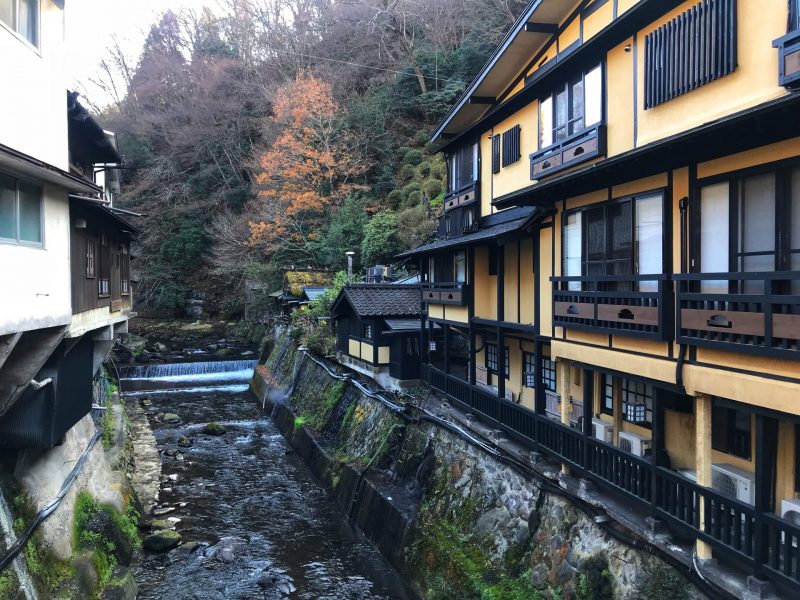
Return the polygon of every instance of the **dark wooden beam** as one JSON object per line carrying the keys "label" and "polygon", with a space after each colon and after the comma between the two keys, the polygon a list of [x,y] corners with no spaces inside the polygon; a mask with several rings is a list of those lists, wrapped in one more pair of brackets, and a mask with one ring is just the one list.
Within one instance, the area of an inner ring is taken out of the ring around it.
{"label": "dark wooden beam", "polygon": [[493,97],[471,96],[469,99],[468,103],[478,105],[492,105],[496,103],[496,99]]}
{"label": "dark wooden beam", "polygon": [[558,33],[558,24],[530,22],[529,22],[525,26],[525,31],[531,33],[539,33],[554,34]]}

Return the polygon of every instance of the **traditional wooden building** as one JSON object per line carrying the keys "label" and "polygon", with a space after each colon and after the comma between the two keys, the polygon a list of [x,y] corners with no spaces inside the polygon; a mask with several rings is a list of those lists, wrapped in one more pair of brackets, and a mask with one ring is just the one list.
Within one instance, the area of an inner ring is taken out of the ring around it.
{"label": "traditional wooden building", "polygon": [[574,2],[535,0],[527,9],[435,132],[432,142],[447,156],[448,184],[437,241],[404,255],[419,257],[427,315],[424,323],[423,378],[452,399],[498,423],[512,435],[562,463],[564,471],[588,479],[641,512],[666,523],[675,535],[694,537],[700,560],[715,557],[790,595],[800,594],[800,529],[792,519],[800,512],[800,97],[794,90],[800,78],[800,3],[741,0],[599,0]]}
{"label": "traditional wooden building", "polygon": [[376,284],[353,284],[343,287],[330,310],[337,341],[337,357],[340,362],[377,380],[387,387],[394,389],[418,380],[420,375],[420,335],[421,293],[418,285]]}

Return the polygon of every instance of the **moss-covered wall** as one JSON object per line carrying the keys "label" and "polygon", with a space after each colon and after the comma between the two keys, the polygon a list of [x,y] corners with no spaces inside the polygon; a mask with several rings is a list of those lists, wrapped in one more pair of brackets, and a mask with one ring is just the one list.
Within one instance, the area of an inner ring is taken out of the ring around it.
{"label": "moss-covered wall", "polygon": [[[266,364],[258,369],[251,388],[261,399],[281,399],[272,415],[282,432],[315,472],[332,490],[339,505],[427,599],[502,600],[636,598],[676,599],[700,596],[672,567],[609,537],[591,519],[566,498],[543,491],[538,480],[520,474],[451,431],[429,422],[410,422],[350,384],[335,379],[303,353],[293,350],[289,336],[278,337]],[[419,401],[427,393],[423,388],[413,391]],[[286,397],[274,392],[275,387],[292,392]]]}

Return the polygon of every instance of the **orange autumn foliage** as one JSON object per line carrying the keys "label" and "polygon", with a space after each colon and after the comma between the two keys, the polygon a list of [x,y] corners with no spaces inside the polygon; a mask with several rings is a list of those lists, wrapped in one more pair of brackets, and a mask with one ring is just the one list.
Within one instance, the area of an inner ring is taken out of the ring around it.
{"label": "orange autumn foliage", "polygon": [[257,211],[259,219],[250,223],[250,243],[269,251],[284,242],[299,246],[316,238],[330,210],[338,208],[347,195],[362,187],[357,182],[367,169],[363,161],[357,159],[356,140],[340,123],[341,108],[333,97],[331,85],[311,76],[301,75],[294,81],[279,89],[273,111],[272,119],[281,132],[269,150],[261,156],[256,180],[259,187]]}

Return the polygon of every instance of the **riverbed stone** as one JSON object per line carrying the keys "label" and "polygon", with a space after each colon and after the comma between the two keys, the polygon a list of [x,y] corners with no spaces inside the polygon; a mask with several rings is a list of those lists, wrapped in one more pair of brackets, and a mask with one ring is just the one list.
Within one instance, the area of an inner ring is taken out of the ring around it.
{"label": "riverbed stone", "polygon": [[169,530],[159,530],[147,536],[143,541],[144,548],[153,552],[165,552],[177,546],[182,541],[182,536],[175,531]]}
{"label": "riverbed stone", "polygon": [[187,448],[192,446],[192,440],[186,436],[181,436],[178,441],[178,445],[182,447]]}
{"label": "riverbed stone", "polygon": [[216,422],[210,422],[204,427],[203,432],[209,435],[218,436],[224,435],[227,431],[225,427]]}
{"label": "riverbed stone", "polygon": [[126,567],[117,567],[113,572],[111,577],[103,593],[102,600],[134,600],[137,596],[138,590],[136,582],[130,569]]}
{"label": "riverbed stone", "polygon": [[181,417],[175,413],[165,413],[163,417],[163,421],[167,423],[176,424],[181,422]]}
{"label": "riverbed stone", "polygon": [[169,521],[165,519],[154,519],[151,524],[151,529],[154,531],[162,531],[167,530],[174,529],[174,524]]}

